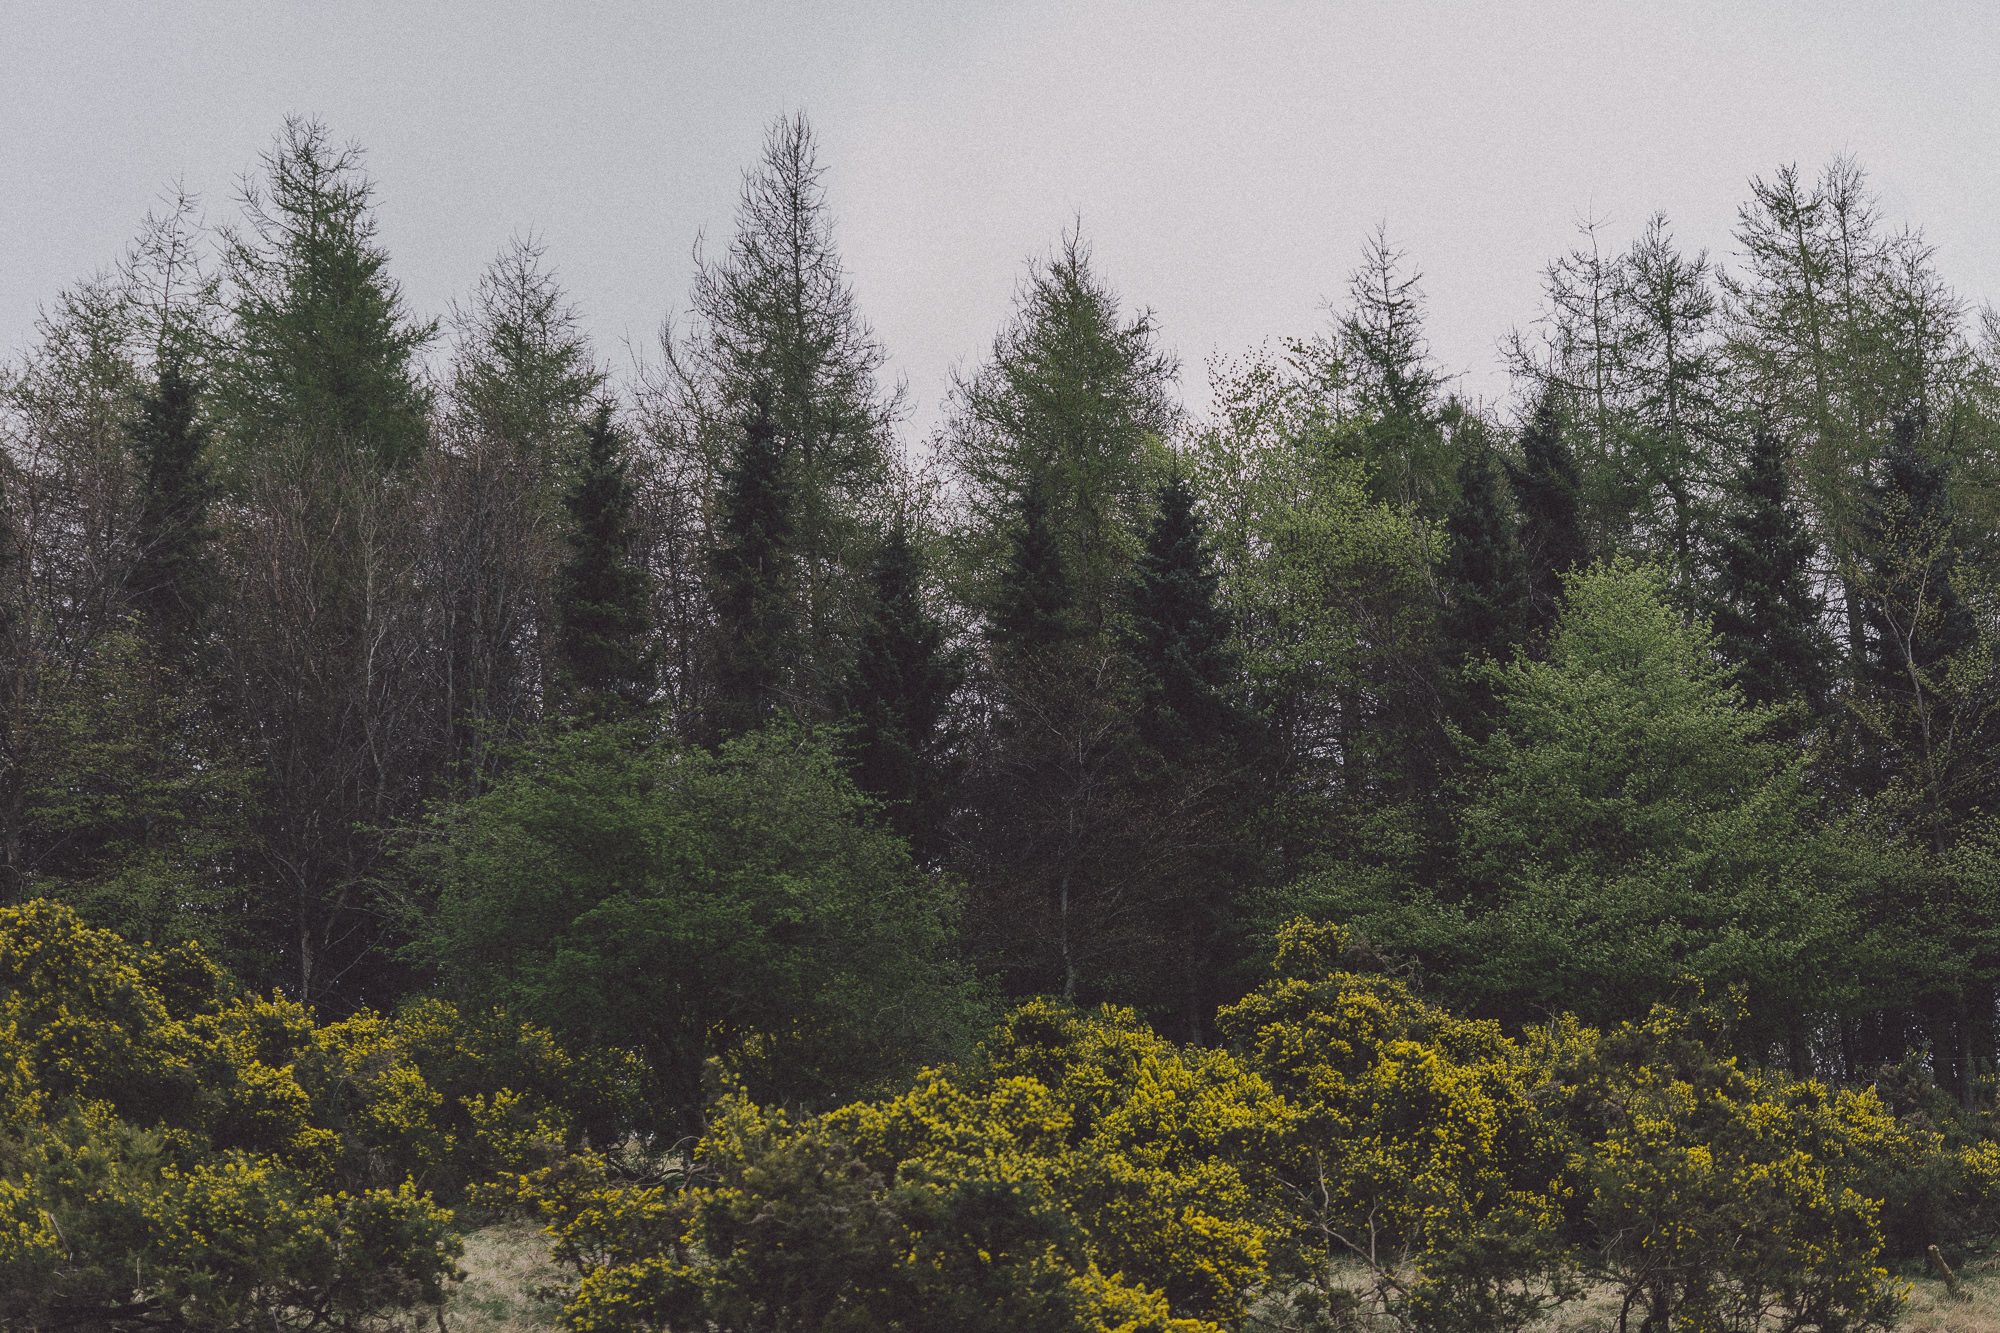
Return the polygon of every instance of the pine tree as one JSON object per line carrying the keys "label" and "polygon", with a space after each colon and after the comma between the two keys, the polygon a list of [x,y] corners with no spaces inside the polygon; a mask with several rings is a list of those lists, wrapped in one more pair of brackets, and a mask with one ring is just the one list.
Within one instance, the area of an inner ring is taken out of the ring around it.
{"label": "pine tree", "polygon": [[209,601],[203,557],[211,488],[204,455],[210,432],[196,417],[197,387],[174,356],[160,361],[155,387],[141,399],[139,415],[130,428],[131,444],[144,473],[143,501],[137,531],[138,555],[130,577],[131,596],[158,643],[171,655],[179,655],[188,645]]}
{"label": "pine tree", "polygon": [[1075,607],[1075,592],[1063,551],[1051,523],[1046,490],[1038,479],[1030,479],[1018,497],[1018,519],[989,620],[988,636],[1003,656],[1019,661],[1057,650],[1076,641],[1083,629]]}
{"label": "pine tree", "polygon": [[1749,704],[1768,705],[1795,700],[1818,703],[1830,685],[1829,644],[1824,626],[1825,604],[1808,582],[1809,565],[1818,548],[1791,498],[1781,445],[1775,432],[1762,424],[1754,430],[1737,481],[1738,508],[1726,518],[1717,550],[1712,621],[1724,659],[1738,666],[1737,684]]}
{"label": "pine tree", "polygon": [[559,642],[565,682],[579,694],[578,709],[586,715],[606,714],[645,704],[652,696],[656,675],[647,645],[649,581],[644,571],[632,562],[634,493],[620,436],[613,424],[610,404],[600,405],[587,433],[577,471],[565,499],[571,522],[568,540],[572,553],[558,574]]}
{"label": "pine tree", "polygon": [[1458,496],[1446,518],[1448,551],[1440,574],[1445,601],[1440,617],[1443,660],[1456,677],[1462,723],[1476,730],[1490,713],[1493,696],[1491,684],[1465,669],[1485,659],[1504,662],[1525,636],[1529,622],[1528,577],[1512,521],[1503,504],[1490,453],[1476,444],[1466,452],[1457,469]]}
{"label": "pine tree", "polygon": [[767,400],[760,399],[744,429],[742,445],[723,475],[717,541],[710,554],[710,599],[715,614],[714,689],[707,708],[707,729],[717,740],[751,731],[780,712],[790,692],[797,628],[794,614],[791,491]]}
{"label": "pine tree", "polygon": [[1588,564],[1589,552],[1581,521],[1581,485],[1576,459],[1564,439],[1562,417],[1552,395],[1544,395],[1521,434],[1523,464],[1510,468],[1510,478],[1521,516],[1520,539],[1526,560],[1532,614],[1537,628],[1551,625],[1562,600],[1563,576]]}
{"label": "pine tree", "polygon": [[1229,613],[1216,602],[1217,581],[1190,485],[1177,473],[1159,490],[1158,509],[1130,580],[1130,656],[1136,669],[1140,693],[1140,737],[1164,754],[1178,754],[1193,749],[1209,750],[1240,740],[1245,721],[1227,695],[1234,664],[1230,641],[1231,625]]}
{"label": "pine tree", "polygon": [[937,827],[950,802],[948,765],[944,755],[946,710],[965,673],[957,655],[946,650],[944,627],[923,603],[923,560],[901,520],[892,527],[869,569],[873,611],[863,624],[856,657],[842,690],[841,709],[852,727],[849,750],[858,787],[886,802],[891,825],[922,854],[934,844]]}

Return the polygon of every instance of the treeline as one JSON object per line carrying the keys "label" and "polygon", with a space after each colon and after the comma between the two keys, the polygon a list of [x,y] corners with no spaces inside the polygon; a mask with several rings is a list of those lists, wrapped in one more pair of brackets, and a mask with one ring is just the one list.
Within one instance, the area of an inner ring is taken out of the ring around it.
{"label": "treeline", "polygon": [[205,228],[189,199],[150,219],[122,262],[56,298],[5,379],[0,509],[0,823],[8,903],[52,896],[132,940],[195,941],[239,979],[337,1017],[431,993],[545,1022],[578,1047],[643,1051],[656,1130],[699,1128],[704,1060],[722,1057],[757,1097],[824,1108],[918,1065],[964,1053],[1002,997],[1130,1004],[1178,1041],[1210,1041],[1214,1014],[1258,985],[1276,924],[1297,914],[1339,922],[1455,1011],[1520,1028],[1563,1010],[1611,1027],[1676,996],[1744,988],[1743,1051],[1792,1074],[1868,1083],[1914,1056],[1968,1110],[1991,1101],[1997,1003],[1993,459],[2000,343],[1941,279],[1922,236],[1883,224],[1853,163],[1752,181],[1728,265],[1679,248],[1662,218],[1620,250],[1595,231],[1546,272],[1544,309],[1502,344],[1519,396],[1508,409],[1463,400],[1426,350],[1419,278],[1378,234],[1326,334],[1218,368],[1214,414],[1190,420],[1154,317],[1124,307],[1074,232],[1029,266],[990,350],[958,377],[935,438],[906,441],[904,402],[840,265],[809,125],[775,123],[723,247],[701,255],[684,315],[628,378],[609,375],[536,242],[514,242],[445,319],[409,311],[374,233],[372,181],[322,125],[288,122],[225,227]]}

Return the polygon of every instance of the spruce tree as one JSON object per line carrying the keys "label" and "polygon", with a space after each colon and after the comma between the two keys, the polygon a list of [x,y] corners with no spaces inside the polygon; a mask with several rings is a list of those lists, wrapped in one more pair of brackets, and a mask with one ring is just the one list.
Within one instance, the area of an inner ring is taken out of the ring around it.
{"label": "spruce tree", "polygon": [[1791,499],[1781,445],[1775,431],[1760,424],[1751,434],[1749,448],[1737,477],[1738,507],[1725,519],[1717,550],[1712,621],[1723,657],[1738,667],[1737,684],[1749,704],[1768,705],[1794,700],[1820,702],[1830,685],[1829,646],[1824,624],[1825,604],[1808,582],[1809,564],[1818,548]]}
{"label": "spruce tree", "polygon": [[202,559],[211,489],[204,456],[210,432],[196,417],[197,387],[174,356],[161,359],[154,387],[141,399],[139,414],[129,429],[132,447],[144,474],[142,506],[138,523],[138,553],[129,583],[133,601],[160,647],[173,657],[185,651],[206,608],[209,594]]}
{"label": "spruce tree", "polygon": [[1527,572],[1511,518],[1503,503],[1490,453],[1476,445],[1468,450],[1457,468],[1458,496],[1446,518],[1448,550],[1441,573],[1444,604],[1440,617],[1442,660],[1453,678],[1448,689],[1457,696],[1459,723],[1477,734],[1490,716],[1493,700],[1492,684],[1467,669],[1484,660],[1505,661],[1527,633],[1530,613]]}
{"label": "spruce tree", "polygon": [[794,660],[797,629],[794,612],[791,492],[768,401],[760,398],[744,429],[741,446],[723,473],[717,541],[710,554],[710,600],[715,613],[714,686],[707,710],[707,727],[713,739],[724,739],[753,730],[778,713],[791,689],[789,663]]}
{"label": "spruce tree", "polygon": [[950,701],[964,675],[961,661],[946,648],[944,627],[923,603],[924,563],[903,521],[896,522],[869,567],[872,611],[863,623],[856,656],[841,693],[841,710],[851,725],[849,748],[857,786],[887,803],[890,824],[921,853],[930,848],[941,816],[950,804],[944,725]]}
{"label": "spruce tree", "polygon": [[1562,600],[1563,576],[1588,564],[1589,553],[1581,522],[1581,481],[1575,457],[1564,438],[1562,417],[1553,395],[1544,395],[1521,434],[1523,462],[1509,472],[1521,516],[1520,541],[1526,559],[1531,613],[1538,629],[1552,623]]}
{"label": "spruce tree", "polygon": [[1130,652],[1140,691],[1139,729],[1142,739],[1165,755],[1226,745],[1240,739],[1244,720],[1227,695],[1233,664],[1230,616],[1216,601],[1217,581],[1190,486],[1178,473],[1159,489],[1157,511],[1130,579]]}
{"label": "spruce tree", "polygon": [[647,703],[655,687],[655,671],[646,641],[649,629],[647,574],[632,561],[634,488],[629,480],[623,446],[608,403],[599,406],[584,440],[581,460],[564,500],[571,519],[568,540],[572,553],[559,572],[560,651],[565,682],[578,693],[578,711],[588,716],[611,714]]}
{"label": "spruce tree", "polygon": [[1018,496],[1018,518],[990,618],[988,636],[1003,656],[1020,661],[1066,647],[1079,637],[1084,629],[1075,607],[1075,590],[1059,540],[1051,522],[1047,492],[1038,478],[1030,478]]}
{"label": "spruce tree", "polygon": [[1483,447],[1468,451],[1457,469],[1458,497],[1445,520],[1449,547],[1442,571],[1447,602],[1441,620],[1449,658],[1458,665],[1485,657],[1503,661],[1522,638],[1527,620],[1527,572],[1512,520],[1503,503],[1491,456]]}

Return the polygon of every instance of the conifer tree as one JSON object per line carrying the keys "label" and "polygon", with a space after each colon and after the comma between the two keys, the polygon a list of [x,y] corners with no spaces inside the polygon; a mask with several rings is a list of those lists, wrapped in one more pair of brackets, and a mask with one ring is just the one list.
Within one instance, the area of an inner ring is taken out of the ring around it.
{"label": "conifer tree", "polygon": [[1077,231],[1070,231],[1047,260],[1033,265],[1016,298],[1016,313],[977,373],[957,380],[942,452],[963,484],[971,525],[964,555],[976,581],[1006,561],[1025,498],[1033,488],[1064,567],[1078,624],[1093,634],[1102,633],[1115,613],[1157,476],[1147,464],[1178,414],[1170,394],[1178,363],[1159,346],[1157,325],[1150,310],[1122,318],[1119,297],[1093,269],[1090,250]]}
{"label": "conifer tree", "polygon": [[781,711],[791,691],[790,671],[797,628],[794,614],[791,491],[767,399],[759,399],[744,429],[741,445],[722,477],[718,539],[710,554],[710,600],[715,613],[714,686],[707,710],[708,731],[718,740],[751,731]]}
{"label": "conifer tree", "polygon": [[210,432],[196,417],[197,388],[174,355],[160,361],[155,386],[141,399],[139,415],[130,427],[131,445],[144,472],[143,499],[137,530],[138,555],[130,578],[132,598],[156,639],[171,656],[184,652],[206,607],[209,593],[202,558],[211,488],[204,455]]}
{"label": "conifer tree", "polygon": [[1562,416],[1552,394],[1543,395],[1521,435],[1523,462],[1509,473],[1521,517],[1520,540],[1526,560],[1532,614],[1538,627],[1552,623],[1563,593],[1562,576],[1587,564],[1590,555],[1582,527],[1580,477],[1575,457],[1564,438]]}
{"label": "conifer tree", "polygon": [[234,336],[216,388],[238,433],[264,450],[280,440],[359,453],[383,468],[403,468],[416,458],[425,442],[427,394],[415,373],[414,355],[436,335],[437,322],[409,319],[397,283],[387,275],[388,254],[374,241],[373,185],[363,173],[358,148],[336,148],[325,125],[292,117],[266,161],[265,184],[246,186],[244,200],[252,231],[233,240],[227,260],[236,295]]}
{"label": "conifer tree", "polygon": [[1461,722],[1475,729],[1489,715],[1493,697],[1491,685],[1465,669],[1483,660],[1506,661],[1525,636],[1530,616],[1527,573],[1511,519],[1503,504],[1490,453],[1476,445],[1467,451],[1457,470],[1458,496],[1446,518],[1448,550],[1441,573],[1445,601],[1440,617],[1444,664],[1457,675],[1457,692],[1463,704]]}
{"label": "conifer tree", "polygon": [[1083,630],[1075,606],[1075,590],[1059,540],[1051,522],[1047,492],[1038,478],[1030,478],[1018,497],[1018,518],[990,618],[988,635],[1002,655],[1018,661],[1061,648],[1073,642]]}
{"label": "conifer tree", "polygon": [[958,656],[945,648],[945,628],[923,603],[924,563],[904,521],[896,522],[870,566],[873,611],[863,623],[855,659],[842,691],[841,708],[852,727],[849,749],[857,786],[887,803],[891,825],[922,854],[928,848],[950,797],[943,728],[951,699],[964,675]]}
{"label": "conifer tree", "polygon": [[[1953,583],[1959,556],[1949,504],[1948,464],[1925,456],[1919,447],[1920,421],[1908,412],[1894,421],[1879,483],[1873,486],[1865,528],[1876,595],[1870,599],[1867,618],[1868,674],[1876,688],[1907,690],[1913,672],[1927,675],[1976,641],[1977,625]],[[1920,584],[1911,576],[1922,570]]]}
{"label": "conifer tree", "polygon": [[690,324],[665,340],[664,405],[680,444],[717,470],[734,454],[745,412],[768,414],[787,490],[787,580],[792,658],[785,666],[788,690],[803,708],[824,707],[839,687],[848,644],[860,630],[854,618],[865,602],[865,575],[889,477],[894,429],[904,410],[902,386],[886,381],[887,352],[861,313],[837,246],[817,137],[804,114],[791,114],[770,123],[760,161],[744,173],[732,238],[720,256],[697,250],[697,273],[689,299]]}
{"label": "conifer tree", "polygon": [[590,716],[646,704],[655,688],[655,672],[646,641],[649,628],[647,574],[632,561],[634,493],[620,436],[613,424],[611,405],[600,405],[586,435],[578,469],[565,499],[571,522],[568,540],[572,553],[559,572],[559,640],[565,681],[579,693],[579,710]]}
{"label": "conifer tree", "polygon": [[1130,656],[1137,670],[1141,709],[1138,722],[1142,739],[1163,753],[1174,754],[1193,748],[1205,749],[1239,740],[1243,721],[1227,695],[1232,670],[1230,615],[1217,602],[1217,579],[1190,486],[1177,472],[1159,490],[1157,511],[1130,580]]}
{"label": "conifer tree", "polygon": [[1712,621],[1724,659],[1739,666],[1736,682],[1748,703],[1761,706],[1796,700],[1817,703],[1830,685],[1829,650],[1824,624],[1825,605],[1808,581],[1809,563],[1818,549],[1791,497],[1779,438],[1767,425],[1755,428],[1735,486],[1739,507],[1725,518],[1717,553]]}

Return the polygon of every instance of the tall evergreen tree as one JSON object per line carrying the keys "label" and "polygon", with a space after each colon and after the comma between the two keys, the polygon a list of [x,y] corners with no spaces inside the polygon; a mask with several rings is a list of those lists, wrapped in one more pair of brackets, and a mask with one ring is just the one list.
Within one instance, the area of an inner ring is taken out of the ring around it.
{"label": "tall evergreen tree", "polygon": [[767,128],[761,161],[744,173],[732,239],[719,257],[698,253],[698,270],[689,299],[690,325],[665,345],[664,405],[681,444],[717,470],[733,455],[745,413],[768,413],[788,490],[788,580],[793,630],[786,638],[788,689],[804,708],[823,707],[834,692],[865,601],[865,575],[893,466],[890,451],[903,406],[902,386],[885,381],[886,350],[862,316],[838,251],[816,135],[803,113],[779,117]]}
{"label": "tall evergreen tree", "polygon": [[1737,507],[1724,521],[1716,558],[1712,621],[1724,659],[1739,666],[1737,683],[1749,703],[1762,706],[1796,700],[1818,703],[1830,685],[1830,647],[1824,624],[1825,604],[1809,583],[1809,565],[1819,548],[1792,499],[1778,435],[1761,423],[1754,431],[1736,483]]}
{"label": "tall evergreen tree", "polygon": [[1030,478],[1018,496],[1018,518],[989,619],[988,636],[1005,657],[1021,660],[1069,645],[1084,629],[1075,607],[1075,591],[1064,552],[1051,523],[1047,490],[1038,478]]}
{"label": "tall evergreen tree", "polygon": [[620,436],[613,424],[610,403],[599,406],[586,435],[576,475],[564,500],[572,523],[567,537],[572,552],[558,575],[559,641],[565,682],[579,692],[578,704],[586,715],[613,712],[647,703],[655,686],[655,672],[646,641],[649,629],[647,575],[632,561],[634,493]]}
{"label": "tall evergreen tree", "polygon": [[793,597],[794,575],[792,493],[768,401],[760,399],[744,428],[741,446],[723,474],[717,540],[710,553],[710,598],[715,617],[713,692],[707,706],[707,729],[716,740],[753,730],[782,710],[792,693],[791,667],[797,630]]}
{"label": "tall evergreen tree", "polygon": [[1432,358],[1423,329],[1422,274],[1404,267],[1405,254],[1390,245],[1385,228],[1378,228],[1365,247],[1363,264],[1349,276],[1349,307],[1338,319],[1338,344],[1355,403],[1367,420],[1362,432],[1372,486],[1378,497],[1435,520],[1443,509],[1449,456],[1444,432],[1440,428],[1438,395],[1447,381]]}
{"label": "tall evergreen tree", "polygon": [[264,185],[246,185],[244,201],[251,232],[233,240],[227,259],[236,295],[234,336],[217,387],[239,434],[263,450],[282,440],[315,448],[334,447],[364,455],[383,468],[400,468],[415,460],[425,441],[427,394],[415,371],[414,356],[436,334],[437,322],[410,320],[397,283],[386,275],[388,255],[374,240],[373,185],[362,172],[359,148],[336,148],[326,127],[309,119],[289,118],[276,149],[266,156]]}
{"label": "tall evergreen tree", "polygon": [[1510,469],[1510,478],[1521,517],[1520,540],[1526,560],[1532,614],[1538,628],[1552,624],[1562,599],[1562,576],[1589,563],[1589,550],[1582,527],[1580,475],[1574,455],[1564,438],[1562,416],[1552,394],[1544,394],[1521,433],[1522,463]]}
{"label": "tall evergreen tree", "polygon": [[1178,370],[1174,358],[1158,347],[1158,328],[1149,310],[1122,319],[1118,295],[1092,270],[1090,250],[1073,230],[1047,261],[1034,264],[1017,297],[1015,317],[995,341],[990,358],[974,375],[958,380],[944,442],[945,456],[964,485],[973,526],[963,554],[976,584],[1005,562],[1029,490],[1034,489],[1073,590],[1073,606],[1082,625],[1095,635],[1110,623],[1152,498],[1151,450],[1177,419],[1169,388]]}
{"label": "tall evergreen tree", "polygon": [[1510,514],[1503,503],[1491,454],[1477,443],[1467,450],[1457,469],[1458,496],[1445,520],[1448,549],[1441,573],[1444,603],[1440,616],[1443,660],[1454,678],[1449,689],[1457,695],[1459,724],[1478,734],[1490,716],[1494,697],[1492,684],[1467,668],[1488,659],[1503,663],[1526,635],[1530,617],[1527,573]]}
{"label": "tall evergreen tree", "polygon": [[950,800],[948,764],[944,754],[946,713],[965,672],[958,656],[946,649],[944,627],[923,603],[924,563],[904,521],[896,522],[871,565],[872,613],[864,620],[854,662],[841,692],[841,710],[852,726],[850,750],[857,786],[887,803],[891,825],[922,855],[934,845],[938,826]]}
{"label": "tall evergreen tree", "polygon": [[1245,720],[1228,696],[1233,666],[1230,616],[1217,600],[1217,577],[1188,481],[1176,472],[1159,490],[1157,511],[1130,579],[1130,656],[1136,668],[1140,697],[1139,731],[1143,740],[1166,755],[1225,746],[1241,739]]}
{"label": "tall evergreen tree", "polygon": [[204,455],[210,431],[196,416],[197,388],[175,355],[161,360],[154,387],[141,399],[139,415],[130,427],[132,446],[144,473],[143,498],[137,533],[138,554],[129,580],[132,598],[156,640],[173,656],[185,650],[206,607],[210,593],[203,565],[207,512],[212,492]]}

